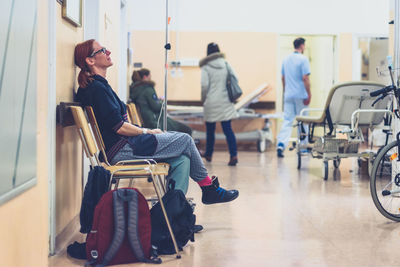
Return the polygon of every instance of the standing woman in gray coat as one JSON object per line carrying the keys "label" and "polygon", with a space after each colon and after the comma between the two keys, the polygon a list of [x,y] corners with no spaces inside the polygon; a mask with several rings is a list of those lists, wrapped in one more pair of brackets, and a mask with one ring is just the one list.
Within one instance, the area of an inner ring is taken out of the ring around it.
{"label": "standing woman in gray coat", "polygon": [[229,148],[230,159],[227,165],[234,166],[238,163],[236,139],[231,126],[231,120],[238,117],[238,115],[233,104],[230,100],[227,92],[226,83],[228,71],[236,76],[231,67],[224,59],[224,54],[220,53],[220,49],[216,43],[209,43],[207,49],[207,56],[200,61],[201,73],[201,99],[203,103],[204,113],[204,118],[206,122],[207,135],[206,146],[206,150],[203,156],[205,157],[207,161],[211,161],[214,148],[215,138],[215,132],[216,122],[220,122]]}

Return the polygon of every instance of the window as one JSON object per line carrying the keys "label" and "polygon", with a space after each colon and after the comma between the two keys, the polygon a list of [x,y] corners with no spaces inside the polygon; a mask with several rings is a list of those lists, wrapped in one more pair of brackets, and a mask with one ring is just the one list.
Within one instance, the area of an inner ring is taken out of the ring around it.
{"label": "window", "polygon": [[0,13],[3,23],[0,23],[0,136],[0,205],[36,184],[36,114],[37,66],[36,32],[37,26],[37,1],[23,1],[3,0]]}

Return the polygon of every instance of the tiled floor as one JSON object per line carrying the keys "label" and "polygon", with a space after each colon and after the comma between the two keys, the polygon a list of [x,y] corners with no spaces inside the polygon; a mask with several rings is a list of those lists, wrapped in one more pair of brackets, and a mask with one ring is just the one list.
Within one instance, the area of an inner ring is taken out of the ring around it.
{"label": "tiled floor", "polygon": [[[228,155],[223,152],[216,152],[211,163],[206,164],[210,173],[218,175],[222,185],[228,188],[236,188],[240,190],[240,197],[232,203],[207,206],[201,205],[201,190],[192,182],[188,195],[194,197],[197,204],[195,211],[199,222],[205,227],[204,231],[196,235],[196,241],[185,247],[182,259],[175,259],[171,257],[163,257],[163,266],[213,266],[358,266],[398,266],[400,261],[399,251],[400,245],[400,224],[392,222],[380,215],[370,197],[368,176],[360,174],[355,159],[343,159],[339,171],[334,172],[331,165],[328,181],[322,181],[322,160],[304,158],[303,167],[299,172],[296,168],[297,160],[294,152],[287,152],[285,159],[277,159],[274,150],[265,153],[239,152],[239,164],[235,167],[227,167]],[[50,266],[81,266],[84,262],[71,259],[64,253],[50,258]],[[144,264],[132,264],[127,266],[149,266]]]}

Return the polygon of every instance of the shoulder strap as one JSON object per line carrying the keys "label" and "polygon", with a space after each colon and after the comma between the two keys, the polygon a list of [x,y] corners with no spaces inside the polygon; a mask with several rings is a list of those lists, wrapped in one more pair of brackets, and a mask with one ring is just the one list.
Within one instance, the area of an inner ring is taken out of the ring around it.
{"label": "shoulder strap", "polygon": [[155,263],[161,263],[161,259],[157,258],[153,259],[146,259],[142,246],[138,237],[138,214],[139,210],[138,201],[138,193],[132,189],[127,188],[125,189],[119,189],[113,192],[114,223],[114,235],[110,246],[104,256],[102,264],[98,264],[94,267],[104,267],[112,260],[122,245],[126,231],[124,206],[124,202],[128,202],[128,238],[132,251],[138,260],[142,262]]}
{"label": "shoulder strap", "polygon": [[162,259],[157,258],[147,259],[144,252],[139,236],[139,198],[137,190],[130,189],[128,194],[131,194],[131,197],[128,202],[128,226],[127,224],[128,232],[128,238],[132,251],[138,260],[142,262],[152,263],[156,263],[160,264]]}
{"label": "shoulder strap", "polygon": [[129,194],[133,195],[132,196],[128,202],[128,226],[127,224],[128,231],[128,239],[132,250],[136,257],[139,261],[144,261],[145,257],[143,249],[139,239],[139,233],[138,228],[139,220],[138,193],[134,190],[130,190]]}
{"label": "shoulder strap", "polygon": [[225,61],[226,68],[227,70],[228,76],[232,75],[231,74],[229,70],[228,64],[226,60]]}
{"label": "shoulder strap", "polygon": [[103,258],[103,262],[95,267],[100,267],[105,266],[112,260],[120,248],[123,242],[125,234],[125,228],[126,228],[125,224],[124,203],[125,199],[121,198],[120,195],[123,195],[125,189],[120,189],[113,192],[113,199],[114,221],[114,235],[112,241]]}

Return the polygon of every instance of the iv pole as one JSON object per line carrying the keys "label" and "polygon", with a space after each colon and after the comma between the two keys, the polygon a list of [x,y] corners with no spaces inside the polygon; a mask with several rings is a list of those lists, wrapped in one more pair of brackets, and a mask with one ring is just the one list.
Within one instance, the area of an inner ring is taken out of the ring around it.
{"label": "iv pole", "polygon": [[164,96],[163,115],[163,126],[162,130],[167,132],[167,95],[168,75],[168,50],[172,49],[171,48],[171,44],[168,41],[168,28],[170,20],[170,19],[168,15],[168,0],[166,0],[166,30],[165,34],[166,40],[164,48],[165,48],[165,66],[164,89]]}
{"label": "iv pole", "polygon": [[398,69],[400,66],[400,46],[399,48],[400,42],[400,0],[395,0],[395,9],[394,28],[394,66],[396,81],[397,84],[398,82],[399,77],[399,73]]}
{"label": "iv pole", "polygon": [[[400,0],[395,0],[394,21],[394,67],[393,65],[394,73],[395,83],[397,87],[399,84],[399,73],[398,69],[400,66],[400,46],[399,48],[400,42]],[[399,129],[399,124],[395,119],[392,124],[392,128],[396,133]],[[397,105],[397,101],[393,101],[394,105],[393,109],[398,109]]]}

